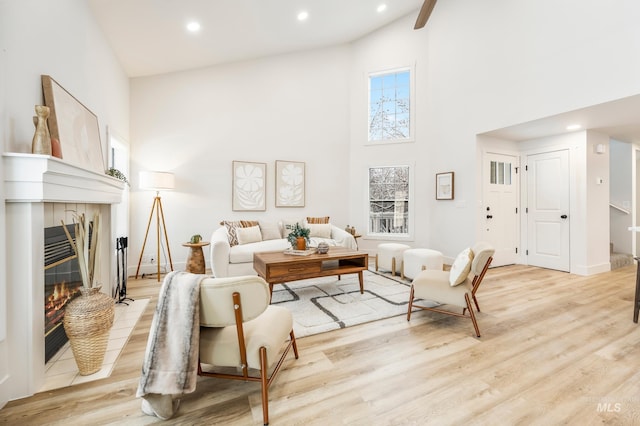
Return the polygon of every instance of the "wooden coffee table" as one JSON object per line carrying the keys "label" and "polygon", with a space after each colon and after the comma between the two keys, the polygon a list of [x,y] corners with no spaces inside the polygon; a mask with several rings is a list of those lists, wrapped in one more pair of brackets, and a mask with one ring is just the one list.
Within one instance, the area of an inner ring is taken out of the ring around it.
{"label": "wooden coffee table", "polygon": [[343,275],[357,273],[359,278],[360,292],[364,293],[363,273],[368,267],[368,254],[341,247],[330,247],[328,254],[313,254],[305,256],[286,254],[281,251],[273,252],[262,252],[254,253],[253,266],[256,271],[269,285],[271,292],[273,289],[273,285],[298,280],[328,276]]}

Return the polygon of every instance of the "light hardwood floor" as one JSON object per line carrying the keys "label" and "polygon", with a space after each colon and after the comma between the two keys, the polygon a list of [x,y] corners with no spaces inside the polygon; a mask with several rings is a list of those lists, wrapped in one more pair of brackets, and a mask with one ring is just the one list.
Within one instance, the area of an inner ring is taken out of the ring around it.
{"label": "light hardwood floor", "polygon": [[[518,265],[490,269],[477,295],[482,311],[478,316],[482,338],[475,338],[470,320],[421,311],[414,313],[410,323],[402,316],[299,339],[300,358],[296,361],[291,355],[270,391],[270,417],[272,425],[422,425],[601,424],[629,425],[640,424],[640,325],[631,322],[636,268],[632,266],[589,277]],[[56,425],[149,424],[161,421],[143,414],[135,393],[159,287],[155,280],[129,280],[129,295],[134,298],[152,298],[109,378],[44,393],[8,403],[0,412],[0,423],[27,425]],[[200,378],[195,392],[184,397],[177,415],[165,424],[190,425],[230,424],[237,425],[262,424],[259,384]]]}

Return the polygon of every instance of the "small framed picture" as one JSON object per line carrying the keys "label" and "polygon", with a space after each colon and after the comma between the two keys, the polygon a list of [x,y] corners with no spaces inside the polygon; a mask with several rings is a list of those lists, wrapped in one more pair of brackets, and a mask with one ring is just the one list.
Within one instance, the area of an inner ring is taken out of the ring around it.
{"label": "small framed picture", "polygon": [[454,200],[454,172],[447,172],[445,173],[440,173],[436,174],[436,200]]}

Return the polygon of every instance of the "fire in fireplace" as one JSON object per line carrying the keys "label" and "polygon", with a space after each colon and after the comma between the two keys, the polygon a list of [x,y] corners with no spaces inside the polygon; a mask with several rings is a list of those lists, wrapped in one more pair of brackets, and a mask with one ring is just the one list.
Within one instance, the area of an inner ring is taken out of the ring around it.
{"label": "fire in fireplace", "polygon": [[[45,362],[50,360],[68,340],[63,326],[64,310],[67,303],[80,293],[82,282],[78,264],[73,248],[69,242],[62,226],[45,228],[45,251],[44,255],[45,263],[45,298],[44,302],[45,316]],[[71,236],[75,238],[74,225],[65,225]]]}

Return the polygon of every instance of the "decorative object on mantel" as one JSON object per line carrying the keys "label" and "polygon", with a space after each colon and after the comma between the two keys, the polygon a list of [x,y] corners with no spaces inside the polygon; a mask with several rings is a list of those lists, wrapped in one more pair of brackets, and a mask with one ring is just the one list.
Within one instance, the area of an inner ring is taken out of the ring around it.
{"label": "decorative object on mantel", "polygon": [[124,182],[128,185],[130,185],[128,180],[126,176],[119,170],[115,168],[111,167],[105,171],[105,174],[116,178]]}
{"label": "decorative object on mantel", "polygon": [[48,123],[51,136],[59,141],[64,151],[64,160],[74,165],[100,173],[104,172],[105,168],[97,116],[53,79],[47,75],[41,75],[42,87],[46,106],[50,108],[50,115]]}
{"label": "decorative object on mantel", "polygon": [[113,324],[115,311],[114,300],[106,294],[100,292],[100,287],[94,287],[96,276],[96,265],[99,260],[100,215],[95,212],[92,222],[87,222],[84,213],[76,217],[75,230],[75,240],[69,233],[63,223],[63,228],[67,235],[69,242],[74,248],[78,261],[83,286],[80,295],[67,304],[64,317],[64,328],[69,340],[79,371],[80,375],[89,375],[99,371],[102,366],[107,346],[110,330]]}
{"label": "decorative object on mantel", "polygon": [[47,119],[50,114],[50,110],[47,106],[37,105],[35,107],[35,111],[37,115],[33,118],[36,129],[32,141],[32,153],[35,154],[52,155],[52,151],[51,138],[47,123]]}
{"label": "decorative object on mantel", "polygon": [[292,231],[288,234],[287,239],[292,246],[293,249],[298,250],[306,250],[307,245],[310,241],[310,229],[302,227],[299,223],[296,223]]}

